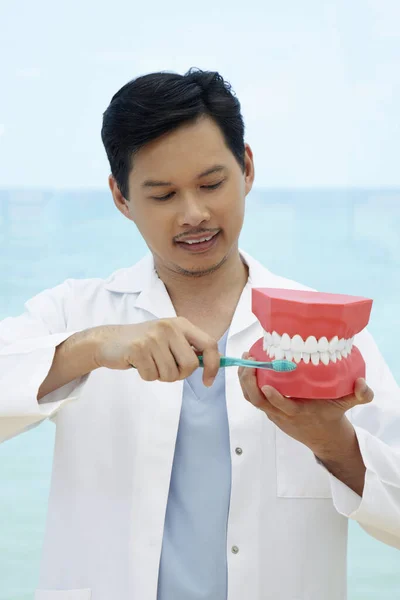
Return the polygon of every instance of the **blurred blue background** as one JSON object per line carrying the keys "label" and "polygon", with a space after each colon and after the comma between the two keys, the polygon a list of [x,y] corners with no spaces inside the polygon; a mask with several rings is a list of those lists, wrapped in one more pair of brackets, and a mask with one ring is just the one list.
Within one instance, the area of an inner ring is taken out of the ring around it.
{"label": "blurred blue background", "polygon": [[[398,382],[400,373],[394,347],[400,334],[400,170],[398,166],[400,131],[400,4],[395,0],[336,0],[332,2],[283,0],[237,4],[205,1],[200,5],[156,0],[149,6],[118,0],[112,4],[101,1],[54,3],[46,0],[12,2],[5,0],[0,4],[0,65],[1,73],[0,120],[0,318],[20,313],[27,298],[70,277],[105,277],[118,268],[134,263],[147,250],[134,226],[116,210],[107,187],[108,166],[100,138],[102,114],[114,93],[128,80],[154,70],[184,72],[192,66],[218,71],[231,83],[242,104],[247,138],[254,152],[256,168],[255,189],[250,193],[241,245],[272,270],[323,291],[364,295],[374,298],[370,328]],[[32,598],[37,578],[45,521],[55,427],[47,423],[0,446],[0,600],[27,600]],[[358,526],[351,524],[349,554],[349,600],[392,600],[400,595],[400,554],[368,537]]]}

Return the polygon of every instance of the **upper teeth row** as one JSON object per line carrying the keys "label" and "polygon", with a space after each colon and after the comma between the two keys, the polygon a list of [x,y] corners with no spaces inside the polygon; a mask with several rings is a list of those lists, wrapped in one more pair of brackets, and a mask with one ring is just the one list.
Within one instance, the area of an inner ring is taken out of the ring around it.
{"label": "upper teeth row", "polygon": [[304,341],[302,337],[298,334],[294,335],[292,339],[286,332],[282,336],[275,332],[271,333],[265,331],[263,349],[268,353],[271,358],[293,360],[298,364],[302,358],[305,363],[311,362],[317,366],[320,361],[326,365],[331,361],[335,363],[350,354],[353,346],[354,336],[350,339],[340,338],[334,336],[330,341],[324,336],[317,340],[315,336],[310,336]]}
{"label": "upper teeth row", "polygon": [[199,242],[209,241],[214,236],[208,236],[210,237],[206,237],[196,240],[185,240],[186,243],[190,244],[201,243]]}

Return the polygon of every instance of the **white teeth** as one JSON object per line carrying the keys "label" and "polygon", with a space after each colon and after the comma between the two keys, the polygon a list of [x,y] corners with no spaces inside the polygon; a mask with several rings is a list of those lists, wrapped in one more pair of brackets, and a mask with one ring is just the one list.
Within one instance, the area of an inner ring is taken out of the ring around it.
{"label": "white teeth", "polygon": [[304,351],[309,353],[312,354],[318,352],[318,344],[317,340],[315,336],[309,336],[305,342],[304,347]]}
{"label": "white teeth", "polygon": [[339,339],[338,336],[334,336],[329,343],[329,352],[334,353],[332,352],[336,352],[338,344]]}
{"label": "white teeth", "polygon": [[286,350],[285,353],[285,358],[286,360],[290,360],[291,361],[293,357],[293,354],[291,350]]}
{"label": "white teeth", "polygon": [[202,242],[211,240],[213,236],[208,236],[210,237],[206,237],[196,240],[185,240],[185,243],[192,244],[200,243]]}
{"label": "white teeth", "polygon": [[300,352],[294,352],[293,355],[293,359],[296,363],[300,363],[302,357],[302,353]]}
{"label": "white teeth", "polygon": [[318,341],[315,336],[308,336],[305,342],[300,334],[295,334],[292,339],[287,332],[280,335],[277,331],[269,332],[264,331],[263,346],[269,357],[278,360],[286,359],[298,363],[302,360],[306,364],[312,363],[317,366],[320,362],[325,365],[329,365],[330,362],[335,363],[347,358],[351,354],[353,346],[354,336],[351,339],[339,338],[335,335],[329,342],[326,336],[320,337]]}
{"label": "white teeth", "polygon": [[303,351],[304,347],[304,342],[301,336],[297,334],[292,338],[291,343],[291,348],[292,352],[298,353]]}
{"label": "white teeth", "polygon": [[327,352],[323,352],[320,354],[320,358],[321,362],[325,365],[328,365],[330,360],[329,353]]}
{"label": "white teeth", "polygon": [[282,336],[281,341],[281,348],[286,351],[290,350],[291,348],[291,341],[290,336],[286,333],[285,332]]}
{"label": "white teeth", "polygon": [[311,361],[316,367],[319,363],[319,353],[317,352],[311,354]]}
{"label": "white teeth", "polygon": [[329,343],[327,338],[325,337],[321,337],[318,342],[318,351],[321,352],[328,352],[329,348]]}
{"label": "white teeth", "polygon": [[274,331],[272,334],[272,342],[274,346],[280,346],[281,341],[281,337],[278,333]]}

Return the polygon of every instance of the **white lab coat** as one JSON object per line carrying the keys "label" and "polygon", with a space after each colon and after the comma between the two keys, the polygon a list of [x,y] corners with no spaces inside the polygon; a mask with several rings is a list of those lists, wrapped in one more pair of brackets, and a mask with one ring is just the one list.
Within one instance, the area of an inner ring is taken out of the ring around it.
{"label": "white lab coat", "polygon": [[[39,588],[35,600],[156,600],[157,580],[167,499],[181,404],[183,383],[144,382],[135,370],[118,371],[102,368],[47,395],[38,405],[37,390],[49,371],[56,346],[75,332],[102,324],[130,324],[150,319],[176,316],[169,297],[154,270],[150,255],[132,267],[119,270],[107,279],[69,280],[28,300],[24,315],[0,322],[0,440],[11,438],[49,417],[56,425],[55,453]],[[372,536],[400,549],[400,391],[369,333],[363,331],[355,340],[367,362],[367,381],[376,393],[374,402],[350,411],[367,469],[363,500],[319,465],[310,450],[283,433],[260,411],[243,399],[236,368],[226,370],[226,392],[232,453],[232,486],[227,540],[229,600],[344,600],[346,596],[346,570],[347,516],[358,521]],[[310,289],[271,273],[242,251],[250,269],[250,279],[243,292],[230,328],[226,355],[241,356],[262,334],[262,328],[251,311],[251,286]]]}

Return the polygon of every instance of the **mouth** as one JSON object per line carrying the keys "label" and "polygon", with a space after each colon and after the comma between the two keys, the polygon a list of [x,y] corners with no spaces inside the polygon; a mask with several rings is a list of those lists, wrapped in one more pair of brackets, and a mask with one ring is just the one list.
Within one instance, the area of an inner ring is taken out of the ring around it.
{"label": "mouth", "polygon": [[208,234],[206,233],[200,236],[198,235],[191,237],[193,238],[188,237],[187,239],[175,242],[176,245],[183,250],[192,254],[203,253],[209,250],[215,246],[219,237],[220,231]]}
{"label": "mouth", "polygon": [[365,377],[365,363],[358,348],[354,344],[354,336],[367,326],[372,306],[372,300],[360,297],[294,290],[259,288],[252,291],[253,311],[262,325],[264,332],[263,338],[251,349],[259,354],[256,358],[281,359],[291,360],[297,364],[297,370],[287,374],[275,373],[271,371],[257,372],[257,378],[263,380],[261,385],[269,384],[275,386],[284,395],[300,398],[339,398],[353,392],[355,380],[359,377]]}

